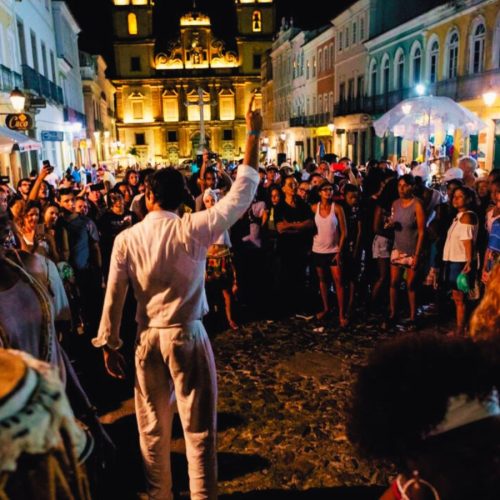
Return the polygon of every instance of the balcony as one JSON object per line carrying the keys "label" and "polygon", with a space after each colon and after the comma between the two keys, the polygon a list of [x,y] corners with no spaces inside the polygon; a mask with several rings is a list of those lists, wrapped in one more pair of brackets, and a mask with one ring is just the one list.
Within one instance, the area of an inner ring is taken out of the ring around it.
{"label": "balcony", "polygon": [[290,118],[290,127],[302,127],[306,125],[307,119],[305,116],[299,116],[301,117],[296,117]]}
{"label": "balcony", "polygon": [[65,106],[64,109],[64,121],[67,122],[79,122],[81,123],[83,127],[86,127],[86,116],[82,113],[69,107]]}
{"label": "balcony", "polygon": [[49,81],[48,79],[33,69],[26,65],[22,65],[23,79],[23,85],[24,89],[34,91],[39,95],[53,101],[57,104],[62,105],[64,102],[62,88]]}
{"label": "balcony", "polygon": [[311,127],[322,126],[326,125],[330,122],[331,114],[328,112],[312,115],[299,117],[295,117],[290,119],[290,127]]}
{"label": "balcony", "polygon": [[2,91],[9,92],[16,87],[21,88],[23,87],[22,76],[3,65],[0,65],[0,90]]}
{"label": "balcony", "polygon": [[[454,79],[449,79],[440,81],[428,86],[425,92],[429,95],[449,97],[457,102],[481,98],[482,95],[489,87],[496,88],[500,87],[500,69],[494,69],[480,74],[460,76]],[[351,100],[344,100],[336,103],[334,107],[334,116],[340,116],[359,113],[363,113],[375,115],[381,114],[387,112],[403,100],[417,96],[415,88],[411,87],[384,93],[373,96],[364,96]]]}
{"label": "balcony", "polygon": [[443,80],[436,83],[429,87],[428,93],[433,95],[450,97],[456,101],[473,100],[481,97],[484,92],[490,87],[496,88],[500,87],[500,68],[477,74],[460,76],[454,79]]}

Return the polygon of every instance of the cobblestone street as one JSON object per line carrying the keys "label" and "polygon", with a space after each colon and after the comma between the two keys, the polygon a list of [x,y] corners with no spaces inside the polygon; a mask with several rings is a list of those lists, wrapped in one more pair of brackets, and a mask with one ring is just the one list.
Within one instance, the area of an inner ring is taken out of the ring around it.
{"label": "cobblestone street", "polygon": [[[324,331],[313,321],[294,319],[281,322],[266,322],[249,324],[241,333],[224,333],[213,342],[218,365],[220,397],[219,411],[238,420],[239,424],[220,431],[219,438],[219,452],[252,457],[254,470],[237,477],[225,477],[224,463],[221,464],[221,493],[248,492],[259,490],[291,489],[308,490],[386,484],[385,472],[357,459],[345,435],[345,413],[349,387],[355,371],[375,344],[377,336],[374,328],[351,328],[348,333],[324,327]],[[359,498],[362,492],[357,489],[352,491],[352,497],[346,489],[339,498]],[[326,494],[327,489],[314,494]],[[366,498],[375,497],[367,492]],[[330,490],[331,498],[336,490]]]}
{"label": "cobblestone street", "polygon": [[[222,498],[336,498],[349,499],[376,498],[388,481],[389,469],[359,460],[346,437],[345,424],[349,389],[354,374],[376,343],[389,339],[389,334],[381,333],[378,325],[359,324],[342,331],[328,324],[293,318],[282,321],[265,321],[250,323],[237,332],[225,331],[212,339],[219,380],[219,420],[218,424],[219,492]],[[133,400],[127,399],[119,409],[106,414],[103,418],[119,447],[128,449],[127,462],[123,466],[131,472],[132,489],[143,490],[142,478],[137,477],[140,463],[137,450]],[[187,472],[181,428],[177,418],[174,424],[173,464],[174,486],[182,498],[187,494]]]}

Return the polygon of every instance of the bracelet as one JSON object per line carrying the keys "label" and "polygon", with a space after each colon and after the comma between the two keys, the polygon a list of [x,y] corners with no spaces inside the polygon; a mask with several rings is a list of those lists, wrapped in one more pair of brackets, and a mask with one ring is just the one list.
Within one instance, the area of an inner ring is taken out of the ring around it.
{"label": "bracelet", "polygon": [[251,130],[247,132],[247,135],[250,136],[260,136],[261,132],[262,131],[255,130]]}

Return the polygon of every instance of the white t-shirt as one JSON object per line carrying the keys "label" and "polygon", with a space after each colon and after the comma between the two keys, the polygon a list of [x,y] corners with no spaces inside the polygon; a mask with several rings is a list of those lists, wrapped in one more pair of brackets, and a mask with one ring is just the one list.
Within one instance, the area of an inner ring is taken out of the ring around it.
{"label": "white t-shirt", "polygon": [[52,172],[46,176],[44,180],[53,187],[56,188],[58,187],[59,180],[60,180],[58,175],[54,172]]}
{"label": "white t-shirt", "polygon": [[448,231],[443,253],[443,261],[454,262],[467,262],[467,257],[463,241],[471,240],[475,243],[477,237],[478,225],[466,224],[459,221],[466,212],[460,212],[455,218]]}

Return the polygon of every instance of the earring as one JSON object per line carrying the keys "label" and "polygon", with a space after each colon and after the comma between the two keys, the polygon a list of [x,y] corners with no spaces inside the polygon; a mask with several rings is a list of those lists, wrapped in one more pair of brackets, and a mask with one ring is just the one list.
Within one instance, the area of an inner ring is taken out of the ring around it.
{"label": "earring", "polygon": [[402,475],[398,475],[396,482],[399,491],[401,495],[401,500],[411,500],[409,493],[410,487],[414,487],[418,491],[422,485],[430,489],[434,497],[434,500],[440,500],[439,494],[435,488],[432,484],[425,480],[420,478],[418,470],[413,470],[413,477],[405,483],[401,485],[401,481],[404,479]]}

